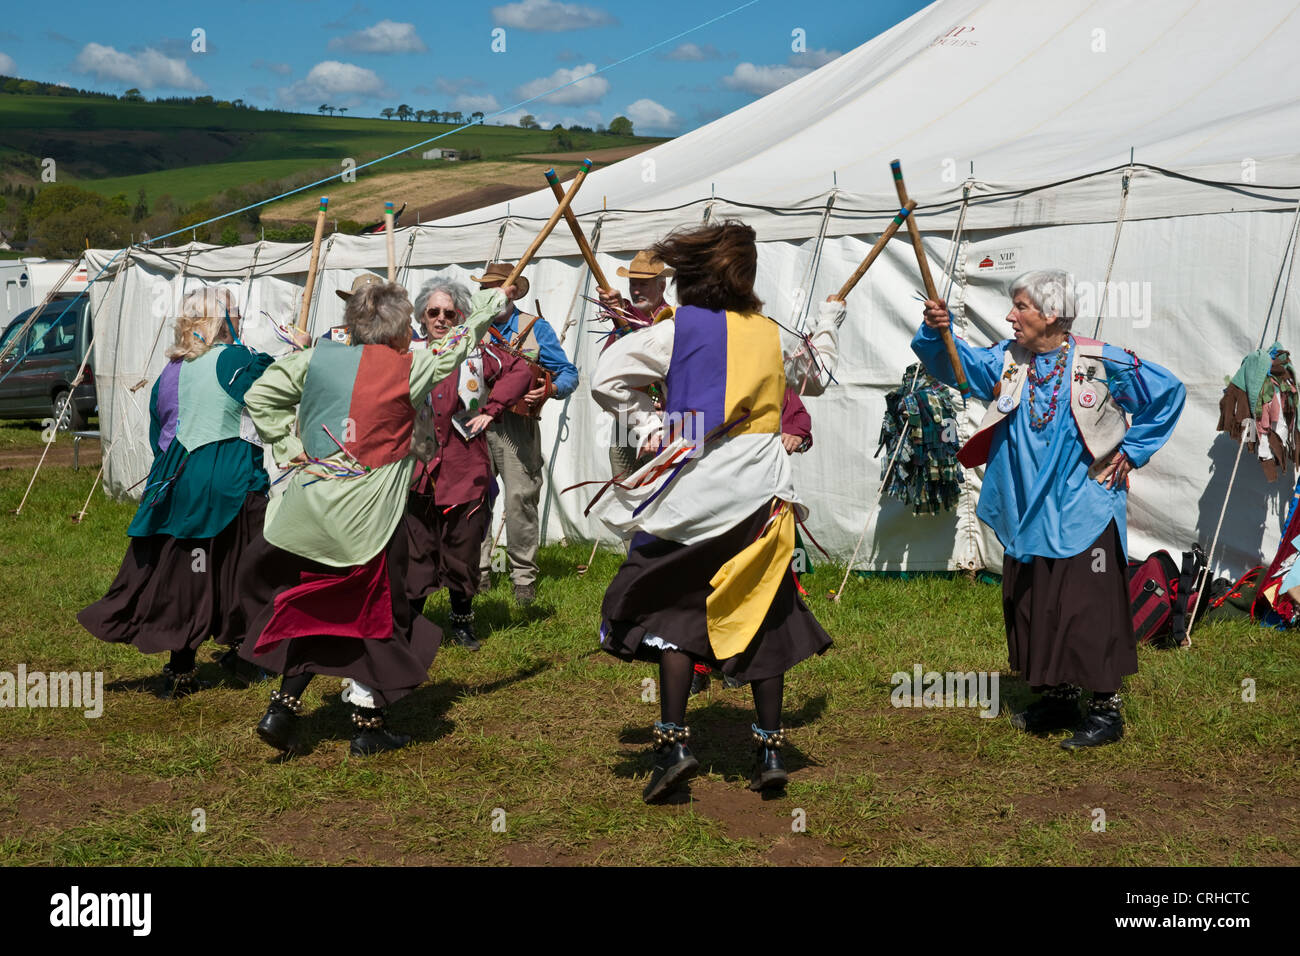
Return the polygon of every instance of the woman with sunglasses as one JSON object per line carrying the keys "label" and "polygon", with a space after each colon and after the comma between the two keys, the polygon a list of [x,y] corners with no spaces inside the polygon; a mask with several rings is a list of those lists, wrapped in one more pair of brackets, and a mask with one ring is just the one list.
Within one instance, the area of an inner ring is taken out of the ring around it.
{"label": "woman with sunglasses", "polygon": [[[427,596],[445,587],[451,602],[449,641],[475,651],[480,647],[475,634],[472,599],[479,587],[479,549],[488,532],[490,511],[489,492],[494,486],[486,440],[486,428],[527,393],[532,380],[524,361],[487,342],[474,349],[453,373],[438,383],[417,411],[417,432],[433,436],[431,456],[417,464],[408,499],[405,523],[408,538],[407,593],[418,614]],[[436,281],[426,284],[415,300],[423,304],[418,318],[430,349],[438,349],[469,312],[470,292],[459,283]]]}

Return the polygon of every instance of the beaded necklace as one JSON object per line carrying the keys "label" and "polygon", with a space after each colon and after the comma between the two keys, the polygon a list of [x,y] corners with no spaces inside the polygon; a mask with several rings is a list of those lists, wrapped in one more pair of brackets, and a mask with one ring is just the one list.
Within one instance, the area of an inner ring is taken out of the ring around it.
{"label": "beaded necklace", "polygon": [[[1068,355],[1068,345],[1063,345],[1059,348],[1057,358],[1048,372],[1041,376],[1035,372],[1036,362],[1031,362],[1028,372],[1030,424],[1033,430],[1042,431],[1053,419],[1057,409],[1059,392],[1064,378],[1064,371]],[[1044,387],[1055,379],[1047,413],[1041,415],[1036,411],[1035,398],[1037,389]]]}

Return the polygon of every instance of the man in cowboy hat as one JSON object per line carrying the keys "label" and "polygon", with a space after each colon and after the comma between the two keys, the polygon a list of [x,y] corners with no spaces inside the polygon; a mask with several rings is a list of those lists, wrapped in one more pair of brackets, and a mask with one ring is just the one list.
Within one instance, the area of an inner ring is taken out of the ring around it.
{"label": "man in cowboy hat", "polygon": [[[502,478],[507,547],[516,601],[521,605],[530,605],[535,598],[535,583],[538,572],[536,557],[539,541],[538,511],[543,465],[539,419],[506,410],[487,430],[487,442],[494,472]],[[493,330],[513,344],[521,329],[533,323],[524,341],[517,344],[520,350],[552,375],[550,383],[534,387],[523,399],[531,406],[550,398],[563,398],[575,391],[579,380],[578,369],[568,358],[554,330],[544,318],[536,318],[514,305],[505,316],[494,321]],[[484,289],[500,287],[513,269],[512,263],[490,263],[481,277],[469,277]],[[488,536],[482,546],[480,567],[484,585],[489,585],[493,542]],[[514,301],[523,300],[528,295],[529,283],[522,275],[516,279]]]}
{"label": "man in cowboy hat", "polygon": [[[365,287],[372,284],[383,284],[385,280],[375,273],[365,272],[355,278],[349,290],[337,289],[336,294],[346,304],[351,297]],[[328,339],[346,344],[351,344],[349,332],[346,325],[338,325],[321,334],[320,339]]]}
{"label": "man in cowboy hat", "polygon": [[[673,309],[665,303],[664,296],[668,279],[672,276],[673,271],[646,249],[636,254],[628,267],[621,266],[616,270],[619,276],[628,279],[630,300],[623,298],[617,290],[599,288],[597,292],[602,306],[609,311],[621,313],[629,322],[628,332],[633,332],[663,318],[672,317]],[[640,461],[634,436],[615,434],[613,443],[608,450],[612,474],[618,475],[635,469]],[[606,348],[622,334],[617,328],[606,341]]]}

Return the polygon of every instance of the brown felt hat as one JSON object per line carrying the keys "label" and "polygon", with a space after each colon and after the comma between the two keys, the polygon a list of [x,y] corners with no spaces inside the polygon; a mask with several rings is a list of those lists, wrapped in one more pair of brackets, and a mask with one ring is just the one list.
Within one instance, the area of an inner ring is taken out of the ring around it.
{"label": "brown felt hat", "polygon": [[670,278],[674,271],[648,251],[644,250],[637,253],[628,267],[619,267],[616,272],[620,277],[629,278]]}
{"label": "brown felt hat", "polygon": [[367,272],[360,275],[354,279],[350,291],[345,291],[340,289],[336,290],[336,294],[345,301],[365,287],[372,284],[383,284],[386,279],[376,274]]}
{"label": "brown felt hat", "polygon": [[[502,262],[494,262],[489,264],[481,277],[470,276],[471,281],[482,284],[486,282],[499,281],[503,283],[508,278],[514,267],[512,263]],[[529,288],[529,281],[521,275],[516,279],[516,299],[524,299],[527,295]]]}

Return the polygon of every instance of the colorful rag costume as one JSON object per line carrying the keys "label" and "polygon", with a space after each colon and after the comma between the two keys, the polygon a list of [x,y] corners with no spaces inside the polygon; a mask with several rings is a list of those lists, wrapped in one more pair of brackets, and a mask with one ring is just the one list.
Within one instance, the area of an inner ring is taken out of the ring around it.
{"label": "colorful rag costume", "polygon": [[915,514],[935,514],[955,507],[960,494],[963,477],[957,457],[959,450],[955,426],[956,414],[951,391],[930,375],[917,363],[906,368],[899,388],[887,394],[876,456],[881,458],[881,473],[885,494],[911,505]]}
{"label": "colorful rag costume", "polygon": [[416,461],[411,447],[415,409],[441,379],[453,372],[484,333],[505,298],[497,290],[476,294],[466,325],[454,328],[438,349],[400,353],[385,345],[343,345],[329,340],[275,363],[246,397],[253,422],[282,465],[305,453],[312,463],[295,471],[268,510],[264,537],[274,548],[264,561],[246,568],[241,581],[260,577],[273,583],[273,597],[252,625],[256,642],[244,642],[241,657],[291,678],[316,673],[347,677],[369,690],[368,707],[384,707],[423,683],[441,640],[441,631],[411,609],[404,590],[408,540],[401,524]]}
{"label": "colorful rag costume", "polygon": [[[985,466],[977,516],[995,532],[1004,549],[1003,594],[1010,663],[1032,685],[1072,684],[1096,691],[1117,691],[1123,676],[1137,671],[1136,643],[1128,599],[1125,555],[1127,487],[1108,488],[1094,478],[1118,449],[1138,469],[1170,438],[1185,401],[1185,388],[1168,370],[1107,344],[1071,336],[1065,346],[1051,352],[1035,355],[1009,339],[982,350],[955,339],[974,397],[993,403],[976,433],[958,456],[965,467]],[[951,386],[955,380],[938,332],[922,325],[911,346],[931,374]]]}
{"label": "colorful rag costume", "polygon": [[245,394],[274,358],[239,347],[219,343],[193,359],[170,361],[154,384],[150,399],[150,441],[155,456],[135,515],[126,533],[132,538],[119,572],[104,598],[79,612],[78,619],[96,638],[115,643],[131,643],[144,653],[193,651],[211,635],[224,646],[241,642],[257,598],[239,592],[235,585],[238,561],[261,534],[269,487],[261,447],[240,437]]}
{"label": "colorful rag costume", "polygon": [[457,370],[436,385],[424,402],[437,448],[430,460],[417,465],[407,502],[405,525],[408,541],[408,559],[405,588],[408,597],[415,602],[445,587],[465,601],[479,589],[479,551],[487,533],[493,482],[485,430],[468,439],[453,423],[453,419],[467,420],[485,413],[495,420],[525,395],[531,384],[530,370],[524,361],[489,344],[476,349]]}
{"label": "colorful rag costume", "polygon": [[[1227,432],[1234,441],[1245,444],[1258,458],[1267,480],[1273,483],[1287,466],[1300,467],[1300,441],[1296,436],[1298,393],[1295,371],[1287,351],[1276,342],[1271,348],[1258,350],[1246,356],[1225,390],[1220,403],[1220,418],[1216,430]],[[1255,421],[1254,436],[1243,433],[1243,423],[1249,420]]]}
{"label": "colorful rag costume", "polygon": [[594,503],[593,512],[620,534],[633,534],[629,555],[608,588],[602,607],[601,648],[623,659],[657,659],[663,649],[678,649],[738,680],[760,680],[782,674],[801,659],[824,652],[832,642],[799,597],[790,564],[794,546],[796,517],[806,512],[795,493],[789,458],[781,442],[783,400],[788,385],[779,327],[764,316],[680,306],[673,318],[623,338],[601,356],[592,394],[605,409],[632,422],[633,427],[651,427],[656,420],[651,398],[639,389],[654,380],[666,383],[663,450],[634,474],[609,487]]}

